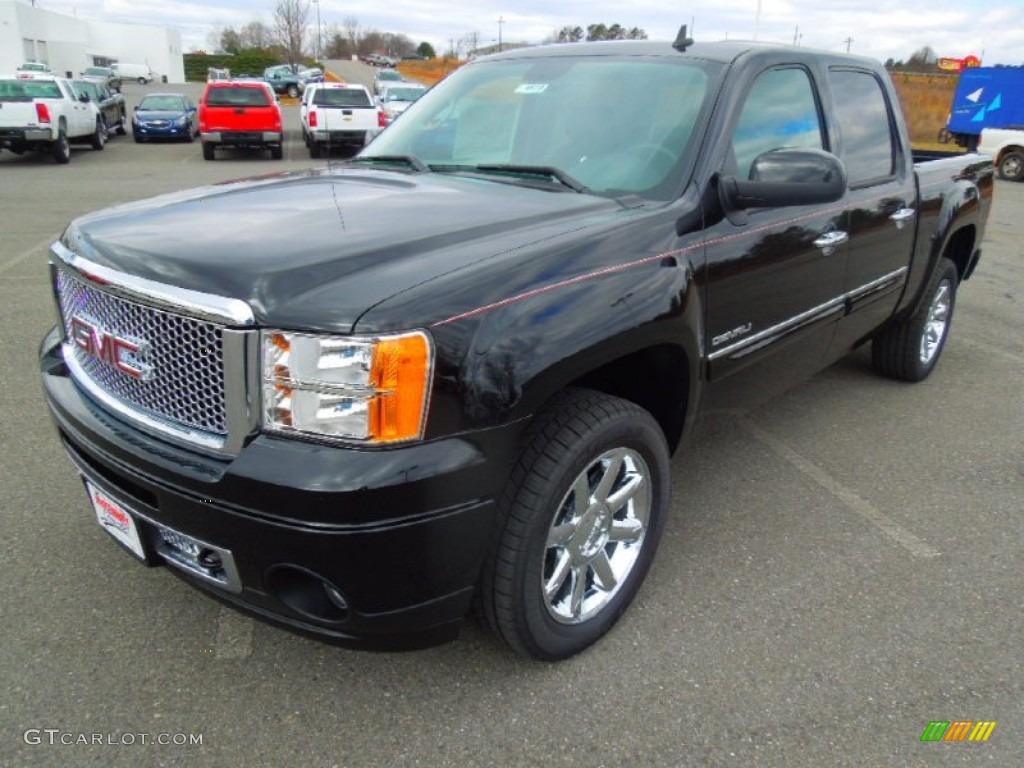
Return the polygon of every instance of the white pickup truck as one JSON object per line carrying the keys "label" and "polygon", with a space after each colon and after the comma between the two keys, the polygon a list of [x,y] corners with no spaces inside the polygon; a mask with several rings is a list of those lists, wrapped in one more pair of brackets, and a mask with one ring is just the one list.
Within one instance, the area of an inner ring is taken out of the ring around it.
{"label": "white pickup truck", "polygon": [[67,80],[51,75],[31,73],[19,73],[18,75],[0,76],[0,147],[19,155],[28,150],[50,153],[58,164],[70,163],[70,142],[89,142],[94,149],[103,150],[106,140],[106,133],[97,105],[91,102],[87,96],[77,97]]}
{"label": "white pickup truck", "polygon": [[993,156],[995,167],[1000,178],[1015,181],[1024,181],[1024,127],[1000,129],[994,128],[987,128],[982,130],[978,151]]}
{"label": "white pickup truck", "polygon": [[318,158],[324,149],[329,150],[334,147],[360,149],[377,135],[387,125],[387,119],[382,109],[378,107],[366,87],[357,84],[327,82],[309,84],[304,92],[300,107],[300,118],[304,140],[312,158]]}

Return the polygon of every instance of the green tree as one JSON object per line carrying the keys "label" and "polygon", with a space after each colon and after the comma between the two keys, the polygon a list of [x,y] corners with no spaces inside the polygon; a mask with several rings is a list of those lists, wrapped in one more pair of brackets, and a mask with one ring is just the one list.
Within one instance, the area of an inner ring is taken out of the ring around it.
{"label": "green tree", "polygon": [[582,28],[578,26],[566,26],[557,31],[556,40],[559,43],[579,42],[583,37],[584,33]]}
{"label": "green tree", "polygon": [[417,55],[430,59],[436,58],[436,52],[432,45],[428,42],[425,41],[420,43],[416,50]]}

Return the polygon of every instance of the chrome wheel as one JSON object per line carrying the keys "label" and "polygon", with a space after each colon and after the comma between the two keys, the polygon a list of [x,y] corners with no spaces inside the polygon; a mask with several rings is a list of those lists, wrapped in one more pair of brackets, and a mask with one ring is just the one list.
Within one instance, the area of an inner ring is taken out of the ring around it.
{"label": "chrome wheel", "polygon": [[929,306],[920,344],[919,357],[921,363],[928,366],[938,353],[947,330],[950,308],[950,284],[948,280],[940,283]]}
{"label": "chrome wheel", "polygon": [[593,618],[611,601],[632,570],[642,549],[649,522],[652,500],[652,486],[650,470],[640,453],[627,448],[618,448],[603,453],[578,475],[561,501],[548,531],[541,583],[545,607],[552,618],[561,624],[577,624]]}

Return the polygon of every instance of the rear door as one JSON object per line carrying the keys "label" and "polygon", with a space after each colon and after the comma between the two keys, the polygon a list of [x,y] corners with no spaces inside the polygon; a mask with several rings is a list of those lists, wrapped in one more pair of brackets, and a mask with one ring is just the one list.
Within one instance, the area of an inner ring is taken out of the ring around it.
{"label": "rear door", "polygon": [[844,284],[849,314],[840,325],[836,344],[848,348],[874,330],[892,314],[904,287],[917,228],[917,187],[912,165],[895,116],[897,107],[878,75],[870,69],[842,65],[829,67],[828,75],[839,137],[837,153],[844,161],[848,175],[848,218],[844,226],[850,237],[846,253]]}

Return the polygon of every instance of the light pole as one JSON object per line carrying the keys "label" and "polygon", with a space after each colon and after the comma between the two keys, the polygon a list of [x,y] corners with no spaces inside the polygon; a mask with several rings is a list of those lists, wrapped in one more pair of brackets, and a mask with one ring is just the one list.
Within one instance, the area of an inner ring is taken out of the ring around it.
{"label": "light pole", "polygon": [[499,29],[498,46],[498,50],[500,53],[503,49],[502,36],[502,29],[505,22],[502,16],[499,16],[498,23]]}
{"label": "light pole", "polygon": [[316,57],[318,64],[321,63],[322,52],[321,41],[320,3],[320,0],[313,0],[316,5],[316,21],[317,25],[316,46]]}

